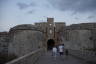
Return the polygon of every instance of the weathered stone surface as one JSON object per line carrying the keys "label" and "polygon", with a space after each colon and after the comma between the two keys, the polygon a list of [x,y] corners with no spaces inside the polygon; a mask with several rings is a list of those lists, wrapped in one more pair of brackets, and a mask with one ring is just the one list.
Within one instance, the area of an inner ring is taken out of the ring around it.
{"label": "weathered stone surface", "polygon": [[34,30],[38,29],[35,25],[29,24],[21,24],[23,25],[18,25],[12,28],[11,30],[14,29],[12,30],[24,29],[36,29]]}
{"label": "weathered stone surface", "polygon": [[94,29],[95,28],[96,30],[96,23],[81,23],[79,24],[73,24],[69,26],[66,27],[66,29],[74,30],[75,29],[81,29],[79,30],[84,29],[82,30],[86,29],[84,30],[89,29],[87,30]]}
{"label": "weathered stone surface", "polygon": [[59,42],[60,38],[59,34],[60,36],[59,32],[63,32],[61,31],[65,28],[66,24],[63,22],[54,22],[54,18],[47,18],[47,22],[45,22],[35,23],[36,26],[40,27],[43,31],[45,33],[43,33],[45,36],[45,40],[46,38],[45,43],[46,41],[45,45],[47,48],[47,42],[49,39],[53,39],[55,41],[55,45],[56,45],[60,44],[60,40]]}
{"label": "weathered stone surface", "polygon": [[64,41],[65,47],[71,49],[76,50],[80,50],[89,48],[93,48],[93,44],[91,43],[94,43],[90,40],[91,34],[90,30],[72,30],[70,31],[69,31],[67,36],[68,38],[66,42],[66,40]]}
{"label": "weathered stone surface", "polygon": [[[16,29],[14,28],[15,30],[17,31],[13,32],[13,36],[11,37],[12,39],[9,45],[9,54],[16,54],[17,56],[21,56],[33,51],[34,50],[38,49],[38,48],[42,47],[44,37],[43,36],[42,32],[34,30],[18,30],[17,26]],[[20,27],[20,29],[21,29],[21,28]]]}
{"label": "weathered stone surface", "polygon": [[0,35],[0,53],[7,54],[8,52],[8,47],[9,39],[8,32],[1,32]]}
{"label": "weathered stone surface", "polygon": [[44,52],[42,48],[41,48],[39,49],[38,49],[29,53],[28,53],[23,56],[17,58],[13,60],[6,63],[7,64],[35,64],[38,60],[40,56],[43,56],[41,55],[45,53]]}
{"label": "weathered stone surface", "polygon": [[[93,53],[93,49],[96,50],[96,23],[85,23],[77,24],[73,24],[69,26],[65,26],[67,25],[63,22],[54,22],[54,19],[53,18],[49,18],[48,17],[47,22],[34,23],[36,24],[34,25],[30,24],[26,24],[18,25],[12,28],[11,28],[9,32],[0,32],[0,54],[1,52],[7,54],[9,51],[9,55],[12,54],[14,54],[19,57],[27,54],[31,52],[40,48],[42,48],[46,50],[48,46],[47,43],[48,39],[52,39],[56,42],[55,43],[54,45],[65,44],[65,48],[72,49],[68,51],[72,54],[79,57],[84,58],[88,58],[93,60],[92,58],[96,56],[95,54],[96,54],[94,51]],[[34,62],[32,61],[28,61],[34,57],[37,58],[38,54],[31,56],[24,59],[24,57],[22,61],[23,63],[25,60],[29,62],[29,63],[24,62],[26,63],[24,64],[29,64],[30,62]],[[92,51],[88,51],[89,48]]]}
{"label": "weathered stone surface", "polygon": [[[47,48],[47,43],[48,39],[53,39],[55,41],[55,45],[58,45],[64,43],[66,48],[72,49],[75,50],[80,50],[88,48],[96,48],[96,23],[88,23],[74,24],[69,26],[65,26],[67,25],[63,22],[54,22],[54,19],[53,18],[49,18],[48,17],[47,22],[45,22],[35,23],[35,25],[29,24],[18,25],[10,29],[8,37],[9,43],[7,46],[8,47],[9,45],[9,53],[13,53],[19,56],[21,56],[25,54],[30,52],[31,51],[36,50],[38,48],[43,47]],[[2,43],[4,44],[3,40],[4,42],[5,40],[8,44],[7,40],[7,36],[3,35],[1,36],[0,37],[0,41],[1,45]],[[0,46],[1,47],[0,49],[2,49],[2,46]]]}

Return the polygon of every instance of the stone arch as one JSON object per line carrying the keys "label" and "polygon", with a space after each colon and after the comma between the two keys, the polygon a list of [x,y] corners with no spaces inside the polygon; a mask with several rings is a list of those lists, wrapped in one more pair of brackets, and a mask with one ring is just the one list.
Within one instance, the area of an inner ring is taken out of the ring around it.
{"label": "stone arch", "polygon": [[47,42],[47,50],[51,50],[55,44],[55,43],[54,39],[48,39]]}

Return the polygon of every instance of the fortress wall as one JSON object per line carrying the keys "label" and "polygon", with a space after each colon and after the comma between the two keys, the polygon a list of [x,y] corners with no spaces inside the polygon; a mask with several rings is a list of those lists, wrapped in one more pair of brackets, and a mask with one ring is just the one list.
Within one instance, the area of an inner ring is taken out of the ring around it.
{"label": "fortress wall", "polygon": [[95,50],[96,48],[96,28],[94,29],[91,30],[92,37],[91,35],[91,40],[93,40],[94,44],[93,42]]}
{"label": "fortress wall", "polygon": [[33,51],[41,47],[42,47],[43,37],[44,39],[42,32],[37,31],[33,30],[17,30],[13,33],[15,34],[11,37],[12,39],[9,45],[9,54],[14,54],[18,56],[21,56]]}
{"label": "fortress wall", "polygon": [[7,54],[8,52],[8,48],[9,38],[8,34],[9,36],[8,32],[0,32],[0,53],[3,54]]}
{"label": "fortress wall", "polygon": [[71,49],[76,50],[80,50],[84,49],[93,48],[93,43],[90,39],[91,35],[91,31],[89,30],[69,30],[67,33],[67,41],[65,38],[63,41],[65,45],[65,47]]}

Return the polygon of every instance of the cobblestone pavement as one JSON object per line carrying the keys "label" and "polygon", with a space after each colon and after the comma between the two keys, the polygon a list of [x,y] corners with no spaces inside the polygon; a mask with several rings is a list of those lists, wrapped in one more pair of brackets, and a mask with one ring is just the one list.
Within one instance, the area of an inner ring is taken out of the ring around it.
{"label": "cobblestone pavement", "polygon": [[47,52],[45,55],[40,57],[40,59],[35,63],[38,64],[88,64],[86,63],[82,60],[75,58],[77,57],[70,56],[70,55],[66,57],[65,55],[61,56],[58,55],[57,57],[53,57],[51,53],[52,52]]}

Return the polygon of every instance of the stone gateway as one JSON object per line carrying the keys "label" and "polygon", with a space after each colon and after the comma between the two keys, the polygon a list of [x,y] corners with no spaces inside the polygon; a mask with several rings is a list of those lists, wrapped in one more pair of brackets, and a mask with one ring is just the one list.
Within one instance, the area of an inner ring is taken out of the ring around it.
{"label": "stone gateway", "polygon": [[[81,50],[92,49],[96,48],[96,23],[85,23],[77,24],[73,24],[69,26],[65,26],[67,25],[63,22],[54,22],[54,18],[47,18],[47,22],[34,23],[36,24],[35,25],[29,24],[18,25],[12,28],[11,28],[9,32],[5,32],[3,36],[3,33],[0,33],[0,43],[3,43],[5,46],[7,42],[7,44],[6,49],[7,47],[7,51],[6,53],[10,54],[14,54],[19,57],[20,56],[22,56],[30,52],[40,48],[44,48],[45,50],[46,51],[52,49],[53,46],[55,45],[64,44],[65,46],[65,48],[75,50]],[[2,50],[5,50],[5,48],[6,47],[2,46]]]}

